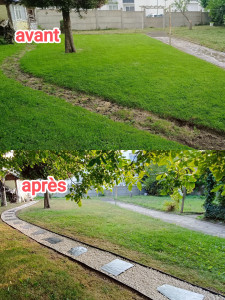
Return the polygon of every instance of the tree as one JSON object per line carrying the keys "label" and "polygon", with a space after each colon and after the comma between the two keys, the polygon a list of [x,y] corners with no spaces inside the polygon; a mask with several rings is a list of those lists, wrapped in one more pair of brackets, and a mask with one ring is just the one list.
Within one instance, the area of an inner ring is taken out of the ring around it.
{"label": "tree", "polygon": [[225,22],[225,0],[209,0],[207,7],[210,11],[209,13],[211,17],[213,22],[215,22],[216,25],[223,25]]}
{"label": "tree", "polygon": [[13,23],[9,5],[13,3],[13,1],[11,0],[4,0],[5,5],[6,7],[8,19],[8,24],[5,29],[6,30],[5,35],[5,39],[8,43],[13,44],[14,42],[14,35],[15,31],[13,27]]}
{"label": "tree", "polygon": [[[186,193],[190,193],[194,190],[196,183],[201,176],[207,173],[208,168],[212,174],[215,181],[216,185],[211,192],[220,192],[220,202],[224,204],[222,196],[225,196],[225,151],[209,151],[187,150],[185,151],[158,151],[150,152],[141,150],[137,156],[136,171],[137,172],[143,168],[143,165],[148,166],[153,162],[158,164],[160,166],[165,166],[168,170],[163,174],[159,175],[157,179],[163,187],[163,193],[167,193],[176,201],[184,201]],[[221,206],[215,208],[219,211]]]}
{"label": "tree", "polygon": [[[89,190],[92,188],[103,192],[103,186],[106,188],[113,188],[114,184],[118,185],[124,179],[130,189],[138,180],[138,176],[135,176],[133,165],[126,160],[122,155],[121,151],[100,151],[95,150],[73,151],[50,151],[46,150],[42,151],[34,151],[16,150],[13,157],[10,162],[11,164],[11,168],[18,171],[23,177],[31,179],[44,178],[50,175],[57,179],[76,178],[76,182],[73,182],[67,198],[75,201],[80,206],[82,198],[86,196]],[[138,188],[141,188],[140,183]]]}
{"label": "tree", "polygon": [[82,10],[86,12],[89,8],[90,9],[98,8],[104,4],[105,4],[106,0],[20,0],[21,3],[29,7],[36,7],[45,8],[53,6],[53,7],[57,7],[62,13],[64,25],[65,37],[65,52],[67,53],[76,52],[75,46],[74,44],[71,26],[70,12],[73,10],[79,14],[79,16]]}
{"label": "tree", "polygon": [[189,2],[190,4],[190,0],[175,0],[174,3],[174,5],[179,12],[181,12],[184,17],[185,17],[189,24],[189,30],[192,30],[192,22],[188,17],[186,13],[188,11],[188,7],[187,9]]}

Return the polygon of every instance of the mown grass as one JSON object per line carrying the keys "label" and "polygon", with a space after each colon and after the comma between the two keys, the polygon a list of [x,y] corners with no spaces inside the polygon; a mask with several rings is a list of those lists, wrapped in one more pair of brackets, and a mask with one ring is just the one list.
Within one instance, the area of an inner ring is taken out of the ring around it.
{"label": "mown grass", "polygon": [[[59,300],[80,299],[91,300],[98,299],[106,300],[128,299],[143,299],[118,285],[117,285],[106,278],[88,270],[49,249],[42,246],[15,230],[5,224],[0,220],[0,287],[0,299],[9,300],[22,300],[26,299],[31,300],[41,299],[46,300]],[[10,204],[7,209],[16,206]],[[0,214],[4,209],[0,208]]]}
{"label": "mown grass", "polygon": [[[125,203],[129,203],[141,206],[147,208],[159,210],[164,211],[166,211],[165,202],[167,201],[171,201],[171,198],[168,196],[131,196],[133,197],[125,196],[120,196],[117,200]],[[204,200],[205,199],[198,196],[193,196],[189,195],[185,200],[184,211],[184,213],[202,213],[205,211],[203,207]],[[181,203],[180,202],[179,205],[179,209],[181,205]]]}
{"label": "mown grass", "polygon": [[186,27],[177,27],[172,29],[173,36],[174,35],[180,37],[199,44],[216,50],[225,52],[225,27],[223,26],[212,26],[214,27],[206,26],[194,26],[192,30],[190,30]]}
{"label": "mown grass", "polygon": [[[70,105],[63,100],[46,94],[40,91],[36,91],[24,86],[17,82],[6,77],[0,69],[0,126],[2,129],[0,132],[0,148],[3,149],[67,149],[137,149],[176,149],[187,148],[175,142],[169,141],[158,136],[147,133],[136,129],[128,125],[112,121],[105,117],[88,111],[82,108]],[[5,57],[13,54],[23,48],[19,45],[0,46],[0,64]],[[44,67],[44,61],[41,66]]]}
{"label": "mown grass", "polygon": [[225,95],[225,71],[211,64],[166,45],[143,34],[99,34],[94,35],[75,35],[75,42],[79,53],[66,55],[64,52],[63,43],[58,45],[39,45],[35,50],[28,53],[21,59],[21,66],[26,71],[41,77],[45,80],[62,86],[92,94],[96,94],[127,107],[137,107],[151,111],[163,117],[172,117],[219,130],[225,131],[224,105]]}
{"label": "mown grass", "polygon": [[225,244],[224,239],[210,236],[167,223],[133,212],[112,205],[101,201],[91,200],[83,200],[83,205],[80,209],[75,203],[69,202],[64,199],[51,199],[51,209],[44,210],[42,201],[30,208],[21,212],[19,216],[26,220],[50,229],[56,232],[65,234],[91,244],[120,254],[124,256],[164,271],[193,283],[225,293]]}

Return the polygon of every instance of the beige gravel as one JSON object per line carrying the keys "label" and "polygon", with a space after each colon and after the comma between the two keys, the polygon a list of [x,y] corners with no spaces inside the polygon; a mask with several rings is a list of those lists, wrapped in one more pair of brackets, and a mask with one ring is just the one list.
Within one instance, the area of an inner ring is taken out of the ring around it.
{"label": "beige gravel", "polygon": [[[205,296],[204,300],[225,300],[225,297],[221,296],[215,295],[198,287],[196,287],[190,284],[161,273],[161,272],[142,266],[137,263],[134,264],[134,266],[118,276],[114,276],[101,270],[101,267],[106,264],[117,258],[121,259],[121,258],[113,254],[95,248],[73,240],[72,239],[63,237],[58,234],[53,233],[47,230],[45,234],[35,235],[31,234],[40,229],[40,227],[33,225],[29,228],[25,228],[23,227],[30,224],[22,220],[21,224],[13,224],[21,219],[16,217],[16,211],[37,203],[37,201],[32,201],[14,209],[3,212],[1,216],[2,220],[6,223],[40,243],[49,247],[75,260],[83,263],[95,270],[97,270],[138,291],[153,300],[164,300],[168,299],[157,291],[157,287],[164,284],[168,284],[194,292],[202,294]],[[84,247],[89,250],[77,257],[72,256],[68,251],[72,248],[80,246]],[[43,239],[49,238],[47,237],[54,237],[62,239],[62,241],[56,244],[51,244]],[[13,212],[12,216],[18,220],[6,221],[9,217],[8,213],[9,211]]]}

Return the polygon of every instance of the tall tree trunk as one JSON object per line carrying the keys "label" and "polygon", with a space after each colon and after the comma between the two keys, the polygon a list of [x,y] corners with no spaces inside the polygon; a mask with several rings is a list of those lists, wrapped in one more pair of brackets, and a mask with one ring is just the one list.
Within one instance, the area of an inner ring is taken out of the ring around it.
{"label": "tall tree trunk", "polygon": [[50,208],[50,200],[49,193],[47,190],[44,195],[44,209]]}
{"label": "tall tree trunk", "polygon": [[74,44],[72,32],[71,25],[70,12],[68,11],[62,10],[63,20],[64,24],[65,38],[65,52],[67,53],[71,53],[76,52],[75,46]]}
{"label": "tall tree trunk", "polygon": [[182,190],[183,193],[182,200],[181,208],[180,213],[183,213],[184,209],[184,204],[186,196],[186,191],[187,193],[186,188],[187,187],[183,187]]}
{"label": "tall tree trunk", "polygon": [[189,30],[192,30],[192,22],[193,21],[189,20]]}
{"label": "tall tree trunk", "polygon": [[14,35],[15,31],[14,29],[13,22],[10,9],[10,4],[6,4],[7,16],[8,16],[9,24],[9,29],[11,30],[7,30],[6,36],[5,38],[7,39],[8,43],[9,43],[13,44],[14,42]]}
{"label": "tall tree trunk", "polygon": [[1,196],[1,206],[7,206],[6,194],[5,187],[5,179],[2,179],[2,183]]}

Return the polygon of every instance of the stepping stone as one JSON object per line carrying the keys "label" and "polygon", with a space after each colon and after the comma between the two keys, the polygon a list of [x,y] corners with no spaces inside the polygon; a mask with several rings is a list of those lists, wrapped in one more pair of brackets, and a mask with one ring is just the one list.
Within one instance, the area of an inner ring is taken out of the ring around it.
{"label": "stepping stone", "polygon": [[12,224],[20,224],[24,222],[21,221],[17,221]]}
{"label": "stepping stone", "polygon": [[202,300],[204,299],[204,295],[196,293],[169,285],[165,284],[157,288],[158,291],[169,299],[172,300]]}
{"label": "stepping stone", "polygon": [[130,268],[134,266],[133,264],[123,261],[119,259],[116,259],[111,262],[103,266],[101,269],[115,276],[117,276],[122,273],[129,269]]}
{"label": "stepping stone", "polygon": [[78,256],[86,252],[87,252],[87,248],[83,247],[74,247],[76,248],[72,248],[67,252],[74,256]]}
{"label": "stepping stone", "polygon": [[63,240],[55,237],[52,237],[44,239],[46,241],[52,244],[56,244],[62,241]]}
{"label": "stepping stone", "polygon": [[31,234],[33,235],[39,235],[48,233],[44,230],[41,229],[33,233]]}
{"label": "stepping stone", "polygon": [[17,220],[17,218],[7,218],[9,219],[5,219],[5,221],[10,221]]}

